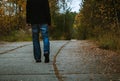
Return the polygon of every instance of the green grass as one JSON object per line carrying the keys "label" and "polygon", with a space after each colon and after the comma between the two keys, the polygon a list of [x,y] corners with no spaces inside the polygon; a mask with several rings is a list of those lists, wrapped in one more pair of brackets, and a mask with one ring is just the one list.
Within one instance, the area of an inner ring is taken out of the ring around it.
{"label": "green grass", "polygon": [[0,41],[14,42],[17,41],[31,41],[32,39],[31,33],[27,31],[21,30],[17,31],[10,32],[12,33],[10,34],[9,35],[0,37]]}
{"label": "green grass", "polygon": [[106,34],[98,38],[99,40],[98,41],[100,49],[101,48],[110,50],[119,51],[120,49],[120,38],[118,36],[108,33],[110,34]]}

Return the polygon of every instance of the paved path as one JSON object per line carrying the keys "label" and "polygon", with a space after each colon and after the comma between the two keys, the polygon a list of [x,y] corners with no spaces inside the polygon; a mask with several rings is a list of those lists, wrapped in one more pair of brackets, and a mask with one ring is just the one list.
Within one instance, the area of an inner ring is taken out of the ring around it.
{"label": "paved path", "polygon": [[[22,42],[10,43],[0,44],[0,81],[120,81],[120,54],[118,54],[97,48],[96,46],[91,43],[87,41],[51,41],[51,52],[50,59],[51,59],[50,63],[46,64],[44,62],[44,58],[42,58],[42,63],[35,63],[34,59],[33,58],[33,49],[32,42]],[[43,44],[41,41],[41,46],[43,49]]]}

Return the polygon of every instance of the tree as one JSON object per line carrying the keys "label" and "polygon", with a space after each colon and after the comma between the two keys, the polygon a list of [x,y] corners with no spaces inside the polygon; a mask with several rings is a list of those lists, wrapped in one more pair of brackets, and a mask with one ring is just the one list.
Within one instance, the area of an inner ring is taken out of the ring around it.
{"label": "tree", "polygon": [[[80,34],[79,38],[86,39],[90,38],[95,39],[102,42],[103,44],[103,40],[105,42],[104,44],[104,48],[105,47],[109,48],[108,47],[112,48],[110,47],[115,47],[115,43],[117,47],[118,45],[116,44],[120,44],[118,41],[120,40],[119,37],[120,39],[120,4],[119,6],[120,2],[119,0],[83,0],[82,10],[81,8],[79,15],[80,13],[80,17],[76,20],[79,22],[75,23],[78,25],[78,30],[80,33],[78,34]],[[111,45],[113,46],[110,46]]]}

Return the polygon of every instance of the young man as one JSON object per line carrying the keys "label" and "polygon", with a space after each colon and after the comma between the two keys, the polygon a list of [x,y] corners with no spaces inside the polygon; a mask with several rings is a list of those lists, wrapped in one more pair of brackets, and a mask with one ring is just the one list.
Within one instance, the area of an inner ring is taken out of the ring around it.
{"label": "young man", "polygon": [[40,31],[43,39],[44,49],[45,63],[48,63],[49,62],[50,46],[48,34],[48,28],[51,24],[51,20],[50,11],[49,4],[48,0],[27,0],[26,10],[26,14],[27,18],[26,17],[27,23],[28,24],[30,24],[32,28],[32,32],[33,44],[34,57],[36,61],[37,62],[41,62],[41,51],[39,39],[39,33]]}

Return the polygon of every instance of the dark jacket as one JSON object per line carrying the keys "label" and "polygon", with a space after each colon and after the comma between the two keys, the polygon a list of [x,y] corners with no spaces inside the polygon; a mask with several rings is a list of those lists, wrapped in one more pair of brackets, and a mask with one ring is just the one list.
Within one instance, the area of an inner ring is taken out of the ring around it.
{"label": "dark jacket", "polygon": [[51,20],[50,11],[49,4],[48,0],[27,0],[26,11],[26,22],[29,24],[46,24],[51,25]]}

